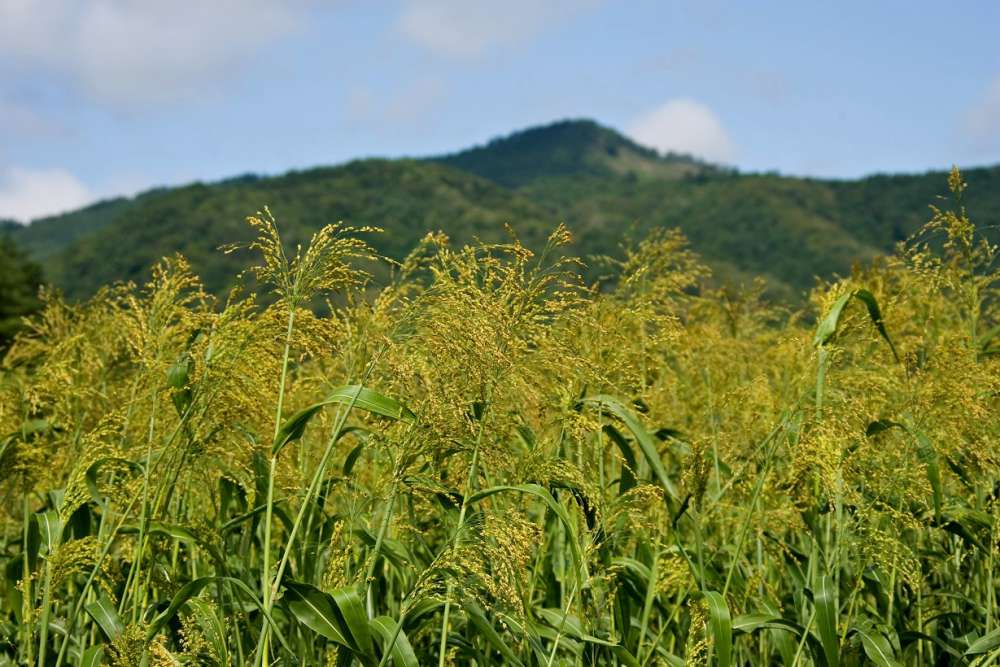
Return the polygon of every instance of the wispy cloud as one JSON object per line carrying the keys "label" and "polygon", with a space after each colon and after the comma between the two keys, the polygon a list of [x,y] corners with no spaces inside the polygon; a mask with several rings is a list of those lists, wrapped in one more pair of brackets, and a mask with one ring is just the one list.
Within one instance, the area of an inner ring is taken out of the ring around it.
{"label": "wispy cloud", "polygon": [[84,205],[94,200],[94,196],[86,186],[70,172],[62,168],[34,169],[11,167],[4,169],[0,167],[0,218],[11,218],[25,223],[42,216],[68,211]]}
{"label": "wispy cloud", "polygon": [[157,105],[202,94],[214,83],[247,61],[247,57],[296,29],[302,23],[305,4],[272,0],[175,0],[169,3],[120,0],[3,0],[0,4],[0,53],[28,68],[64,76],[94,101],[118,106]]}
{"label": "wispy cloud", "polygon": [[669,101],[635,119],[627,129],[627,133],[640,143],[657,149],[663,152],[688,153],[714,162],[729,163],[736,157],[736,148],[721,120],[708,106],[691,99],[678,98]]}
{"label": "wispy cloud", "polygon": [[407,0],[396,24],[398,30],[416,44],[440,55],[456,58],[474,58],[494,49],[527,40],[549,27],[568,20],[581,11],[597,5],[596,0],[487,0],[472,2],[465,0]]}

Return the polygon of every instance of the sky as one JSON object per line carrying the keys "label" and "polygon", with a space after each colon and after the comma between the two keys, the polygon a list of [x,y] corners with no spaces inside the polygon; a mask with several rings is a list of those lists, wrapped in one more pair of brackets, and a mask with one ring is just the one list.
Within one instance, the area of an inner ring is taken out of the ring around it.
{"label": "sky", "polygon": [[591,118],[658,150],[684,152],[743,170],[835,178],[1000,163],[1000,1],[946,3],[917,1],[753,2],[606,0],[283,0],[0,0],[0,217],[23,221],[161,185],[214,180],[245,173],[271,174],[365,157],[426,156],[459,150],[526,127],[567,118]]}

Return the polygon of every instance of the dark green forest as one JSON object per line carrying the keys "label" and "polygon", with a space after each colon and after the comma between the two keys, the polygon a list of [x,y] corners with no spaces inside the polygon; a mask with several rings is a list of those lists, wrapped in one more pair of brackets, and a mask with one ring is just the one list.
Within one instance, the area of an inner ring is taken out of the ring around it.
{"label": "dark green forest", "polygon": [[0,222],[0,350],[2,350],[21,327],[22,318],[38,309],[41,304],[38,298],[38,291],[42,281],[41,267],[36,263],[28,259],[27,255],[14,243],[10,233],[16,228],[10,223]]}

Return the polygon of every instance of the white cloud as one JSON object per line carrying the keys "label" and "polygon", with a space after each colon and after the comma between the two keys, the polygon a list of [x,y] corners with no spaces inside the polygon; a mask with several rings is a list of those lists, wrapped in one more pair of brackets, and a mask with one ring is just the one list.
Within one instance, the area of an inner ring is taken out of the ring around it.
{"label": "white cloud", "polygon": [[579,11],[597,5],[595,0],[457,0],[407,0],[396,25],[397,29],[413,42],[435,53],[456,58],[473,58],[495,48],[529,39],[548,26],[567,20]]}
{"label": "white cloud", "polygon": [[287,35],[300,24],[302,3],[271,0],[175,0],[171,2],[151,2],[132,0],[0,0],[0,52],[25,64],[67,75],[95,99],[117,105],[140,105],[159,104],[202,93],[270,42]]}
{"label": "white cloud", "polygon": [[984,153],[989,153],[1000,150],[1000,74],[992,80],[984,95],[968,112],[965,121],[965,134],[977,152]]}
{"label": "white cloud", "polygon": [[64,169],[57,168],[43,169],[31,169],[14,167],[0,169],[0,219],[11,218],[26,223],[31,220],[47,215],[68,211],[77,208],[93,201],[94,197],[87,187],[72,174]]}
{"label": "white cloud", "polygon": [[730,163],[737,152],[734,144],[718,116],[707,106],[694,100],[682,98],[669,101],[653,110],[638,117],[627,129],[627,133],[639,143],[655,148],[662,152],[688,153],[714,162]]}

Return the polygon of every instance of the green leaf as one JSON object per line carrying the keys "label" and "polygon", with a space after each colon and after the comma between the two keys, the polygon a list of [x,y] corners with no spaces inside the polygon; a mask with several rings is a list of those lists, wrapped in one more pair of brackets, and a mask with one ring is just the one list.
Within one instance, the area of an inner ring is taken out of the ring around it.
{"label": "green leaf", "polygon": [[853,296],[863,302],[867,309],[870,319],[882,337],[888,344],[896,362],[899,362],[899,357],[893,343],[886,330],[878,302],[872,293],[864,289],[854,291]]}
{"label": "green leaf", "polygon": [[217,610],[213,605],[203,600],[192,598],[187,603],[187,608],[195,619],[204,636],[209,643],[220,665],[227,665],[231,663],[226,640],[227,634],[225,626],[221,619]]}
{"label": "green leaf", "polygon": [[895,657],[893,649],[889,641],[881,632],[867,624],[862,624],[855,627],[854,631],[861,637],[862,645],[866,655],[872,662],[880,667],[896,667],[897,663]]}
{"label": "green leaf", "polygon": [[960,664],[966,663],[961,652],[954,647],[937,636],[933,636],[917,631],[905,630],[900,635],[900,641],[904,649],[915,641],[922,640],[930,642],[934,644],[943,651],[957,659]]}
{"label": "green leaf", "polygon": [[476,635],[486,640],[488,644],[502,656],[506,662],[519,667],[523,664],[510,647],[506,644],[490,622],[486,619],[485,614],[479,606],[470,601],[465,601],[462,606],[468,620],[475,630]]}
{"label": "green leaf", "polygon": [[827,575],[821,576],[814,594],[814,603],[816,611],[816,621],[819,632],[820,638],[827,664],[831,667],[837,667],[839,663],[839,637],[837,631],[838,608],[836,602],[836,594],[831,577]]}
{"label": "green leaf", "polygon": [[98,667],[103,664],[104,658],[104,649],[102,645],[96,645],[90,647],[84,652],[80,663],[80,667]]}
{"label": "green leaf", "polygon": [[1000,628],[998,628],[972,642],[964,654],[970,656],[985,653],[999,646],[1000,646]]}
{"label": "green leaf", "polygon": [[610,439],[618,448],[624,460],[624,464],[621,468],[618,493],[621,496],[636,485],[636,480],[634,476],[634,472],[637,468],[635,458],[628,442],[622,434],[612,425],[604,425],[604,431]]}
{"label": "green leaf", "polygon": [[358,385],[349,385],[337,388],[325,399],[295,413],[283,423],[272,445],[271,455],[275,456],[289,443],[301,438],[308,423],[323,407],[335,404],[360,408],[384,417],[400,421],[413,422],[417,416],[400,402]]}
{"label": "green leaf", "polygon": [[835,335],[842,311],[853,294],[852,292],[846,292],[837,299],[817,328],[814,338],[814,345],[819,346],[824,345]]}
{"label": "green leaf", "polygon": [[317,633],[348,648],[360,658],[370,661],[374,658],[374,648],[368,619],[359,595],[355,587],[345,587],[326,593],[311,585],[302,582],[286,581],[284,585],[288,606],[295,618]]}
{"label": "green leaf", "polygon": [[516,491],[530,494],[542,499],[564,525],[567,531],[572,554],[577,570],[585,582],[588,577],[586,563],[580,546],[575,523],[570,518],[565,508],[553,498],[550,492],[542,486],[530,483],[518,485],[501,485],[482,490],[469,497],[469,505],[473,504],[478,501],[504,491]]}
{"label": "green leaf", "polygon": [[347,637],[335,608],[335,603],[332,597],[312,585],[296,582],[286,581],[284,585],[286,602],[290,610],[297,620],[318,634],[339,644],[350,647],[352,646]]}
{"label": "green leaf", "polygon": [[381,639],[383,653],[388,649],[391,653],[394,667],[419,667],[419,663],[412,647],[404,632],[400,628],[397,632],[397,623],[387,616],[378,616],[370,622],[371,628]]}
{"label": "green leaf", "polygon": [[360,441],[349,453],[345,459],[342,468],[342,472],[345,477],[351,475],[355,464],[363,452],[365,446],[371,433],[366,429],[355,426],[351,426],[343,428],[343,434],[354,433]]}
{"label": "green leaf", "polygon": [[770,614],[762,613],[760,614],[750,614],[738,616],[732,620],[732,628],[734,633],[742,633],[751,634],[761,629],[769,628],[782,627],[778,623],[782,618],[776,614]]}
{"label": "green leaf", "polygon": [[708,605],[709,617],[709,624],[712,634],[719,667],[729,667],[732,663],[732,635],[733,631],[731,617],[727,603],[720,593],[713,591],[709,591],[704,593]]}
{"label": "green leaf", "polygon": [[214,576],[207,576],[190,581],[181,587],[172,599],[167,609],[153,619],[147,629],[146,637],[147,641],[151,641],[167,622],[173,618],[182,606],[197,595],[207,586],[213,583],[225,583],[236,588],[247,596],[261,612],[270,625],[273,633],[283,648],[291,654],[294,659],[295,654],[290,648],[283,634],[271,615],[265,608],[252,589],[243,581],[232,577]]}
{"label": "green leaf", "polygon": [[817,328],[814,338],[814,345],[820,347],[828,343],[836,333],[840,318],[845,307],[852,297],[862,302],[866,307],[870,320],[882,337],[888,344],[896,361],[899,362],[899,357],[892,341],[887,332],[877,300],[870,291],[863,289],[858,289],[841,294]]}
{"label": "green leaf", "polygon": [[908,428],[918,443],[918,456],[925,465],[927,470],[927,477],[932,489],[932,497],[935,517],[940,518],[943,501],[943,492],[940,471],[936,449],[928,437],[922,432],[915,428]]}
{"label": "green leaf", "polygon": [[358,591],[353,587],[342,587],[332,591],[331,595],[337,606],[344,624],[353,640],[354,645],[361,654],[368,656],[374,656],[373,643],[369,626],[369,621]]}
{"label": "green leaf", "polygon": [[[225,560],[222,554],[215,545],[197,536],[191,531],[181,526],[153,521],[146,527],[146,532],[151,535],[160,535],[197,545],[203,549],[221,566],[225,566]],[[118,531],[123,534],[131,534],[140,532],[140,527],[136,525],[124,525]]]}
{"label": "green leaf", "polygon": [[56,510],[48,510],[35,515],[38,526],[41,539],[41,544],[44,554],[51,555],[61,543],[63,526],[59,514]]}
{"label": "green leaf", "polygon": [[680,496],[676,486],[669,477],[664,466],[657,448],[655,439],[643,425],[634,412],[625,407],[617,398],[603,394],[584,398],[580,403],[600,407],[621,420],[632,433],[656,478],[674,500],[679,500]]}
{"label": "green leaf", "polygon": [[113,641],[118,638],[125,628],[120,618],[114,605],[105,593],[101,592],[99,598],[95,601],[85,605],[85,610],[92,616],[109,640]]}

